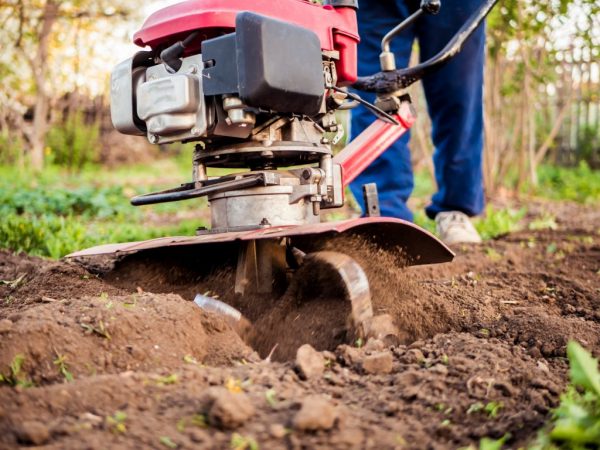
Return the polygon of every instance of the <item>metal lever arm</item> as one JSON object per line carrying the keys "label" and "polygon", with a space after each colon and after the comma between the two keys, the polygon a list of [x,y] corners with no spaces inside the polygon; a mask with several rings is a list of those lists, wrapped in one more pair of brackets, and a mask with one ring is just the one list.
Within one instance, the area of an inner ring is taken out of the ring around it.
{"label": "metal lever arm", "polygon": [[441,5],[439,0],[422,0],[419,9],[391,30],[384,36],[381,42],[381,46],[380,63],[382,71],[392,71],[396,69],[395,58],[393,53],[390,49],[390,41],[394,38],[418,19],[423,13],[436,14],[439,12]]}
{"label": "metal lever arm", "polygon": [[485,18],[499,0],[486,0],[478,10],[470,16],[470,17],[443,49],[436,55],[430,59],[413,67],[403,69],[388,71],[383,71],[373,75],[359,78],[353,85],[355,89],[368,92],[389,93],[405,88],[422,78],[426,74],[439,67],[447,62],[462,50],[464,44]]}
{"label": "metal lever arm", "polygon": [[401,125],[396,125],[380,120],[376,120],[340,152],[334,156],[333,163],[340,165],[342,169],[343,185],[347,186],[365,169],[386,150],[403,134],[412,126],[415,120],[415,114],[411,104],[408,100],[403,100],[395,117]]}
{"label": "metal lever arm", "polygon": [[236,179],[215,182],[195,189],[195,183],[188,183],[177,188],[138,196],[131,198],[131,204],[135,206],[139,206],[190,199],[205,196],[216,193],[253,187],[263,185],[265,185],[265,177],[261,174],[257,174]]}

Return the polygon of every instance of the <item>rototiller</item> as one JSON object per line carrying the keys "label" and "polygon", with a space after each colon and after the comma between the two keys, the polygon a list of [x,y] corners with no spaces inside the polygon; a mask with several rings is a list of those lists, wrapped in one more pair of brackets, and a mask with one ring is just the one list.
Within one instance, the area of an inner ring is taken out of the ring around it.
{"label": "rototiller", "polygon": [[[422,14],[436,14],[440,7],[440,0],[423,0],[419,10],[383,37],[380,74],[357,79],[357,45],[359,41],[356,19],[357,0],[331,0],[324,5],[304,0],[190,0],[163,9],[150,16],[134,37],[135,44],[147,48],[115,67],[111,79],[111,113],[114,126],[122,133],[144,136],[152,143],[195,142],[192,181],[170,190],[138,196],[130,201],[136,206],[206,197],[211,208],[212,227],[198,230],[197,236],[167,237],[141,242],[103,245],[70,256],[143,253],[162,258],[169,252],[184,251],[197,257],[197,270],[206,272],[227,264],[235,268],[235,292],[243,296],[253,293],[278,295],[285,291],[298,267],[311,264],[318,270],[331,271],[330,282],[340,284],[350,305],[349,326],[353,335],[376,335],[367,278],[362,268],[346,254],[323,250],[324,243],[340,234],[357,234],[386,249],[402,252],[408,265],[450,262],[454,254],[431,234],[408,221],[379,217],[376,186],[364,186],[366,209],[364,217],[336,222],[321,222],[322,211],[343,207],[345,187],[414,123],[415,115],[405,88],[456,54],[498,0],[487,0],[438,56],[414,67],[396,70],[394,58],[388,47],[391,39]],[[372,125],[335,156],[331,148],[345,135],[335,112],[350,109],[362,103],[377,116]],[[377,92],[377,100],[372,105],[359,97],[355,90]],[[242,169],[219,177],[208,177],[209,168]]]}

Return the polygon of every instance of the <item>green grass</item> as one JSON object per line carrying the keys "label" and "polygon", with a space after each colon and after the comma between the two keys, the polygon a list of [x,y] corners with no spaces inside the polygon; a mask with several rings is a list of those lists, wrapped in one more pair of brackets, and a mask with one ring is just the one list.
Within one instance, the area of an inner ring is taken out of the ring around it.
{"label": "green grass", "polygon": [[[473,222],[482,239],[487,240],[501,236],[511,232],[517,231],[523,227],[521,221],[527,212],[525,208],[516,209],[512,208],[496,208],[492,205],[488,205],[483,215],[474,219]],[[422,209],[414,211],[414,222],[423,228],[435,234],[435,222],[427,217]]]}
{"label": "green grass", "polygon": [[[79,249],[106,243],[142,240],[169,235],[192,235],[197,227],[206,225],[208,214],[206,199],[200,199],[135,208],[128,202],[132,196],[173,187],[189,180],[191,151],[187,147],[176,157],[155,161],[149,164],[107,168],[85,163],[77,173],[50,164],[40,175],[10,166],[0,166],[0,247],[42,256],[58,258]],[[591,170],[585,163],[575,168],[539,167],[539,186],[533,191],[535,195],[551,199],[572,200],[588,204],[600,203],[600,172]],[[526,209],[498,208],[488,206],[484,215],[474,221],[483,239],[490,239],[519,229]],[[415,174],[414,208],[416,224],[435,233],[435,223],[426,217],[422,209],[436,188],[428,172],[421,171]],[[542,219],[532,227],[552,225],[552,218]],[[222,175],[224,170],[214,170],[211,175]]]}
{"label": "green grass", "polygon": [[474,219],[474,224],[482,239],[487,240],[519,230],[522,226],[521,221],[526,213],[526,208],[515,209],[513,208],[496,208],[492,205],[488,205],[484,214],[480,217]]}
{"label": "green grass", "polygon": [[124,167],[114,170],[89,165],[75,175],[52,165],[39,175],[18,171],[11,167],[0,167],[0,213],[3,219],[0,223],[0,247],[40,256],[58,258],[77,250],[100,244],[150,239],[168,235],[193,235],[197,227],[205,225],[202,215],[197,213],[206,206],[206,200],[195,200],[138,208],[130,206],[129,197],[155,190],[171,187],[188,180],[179,165],[169,161],[158,161],[149,166]]}
{"label": "green grass", "polygon": [[581,162],[577,167],[572,168],[568,168],[546,165],[541,166],[538,171],[538,186],[533,188],[528,186],[529,191],[537,196],[553,200],[570,200],[585,204],[600,204],[600,171],[591,169],[585,162]]}

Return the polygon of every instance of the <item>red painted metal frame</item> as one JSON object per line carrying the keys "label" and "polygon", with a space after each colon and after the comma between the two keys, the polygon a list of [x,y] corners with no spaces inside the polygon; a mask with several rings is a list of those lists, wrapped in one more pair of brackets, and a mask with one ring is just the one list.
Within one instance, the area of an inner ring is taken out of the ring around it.
{"label": "red painted metal frame", "polygon": [[342,168],[342,172],[344,187],[350,183],[364,170],[387,149],[414,124],[416,118],[409,102],[403,102],[400,109],[399,113],[394,116],[401,125],[397,125],[377,119],[366,129],[333,158],[334,163],[340,164]]}
{"label": "red painted metal frame", "polygon": [[336,65],[339,86],[352,84],[357,78],[357,46],[359,39],[355,11],[351,8],[334,8],[328,5],[323,6],[302,0],[189,0],[162,9],[151,15],[134,35],[135,44],[155,48],[170,44],[181,38],[182,34],[197,30],[206,31],[203,40],[227,32],[232,32],[235,28],[235,18],[239,12],[250,11],[308,28],[318,35],[323,50],[336,50],[340,52],[340,58]]}
{"label": "red painted metal frame", "polygon": [[210,233],[197,236],[176,236],[159,238],[145,241],[101,245],[70,254],[67,258],[112,254],[116,255],[129,254],[165,247],[179,247],[216,244],[239,241],[248,241],[260,239],[278,239],[286,237],[297,239],[307,239],[313,243],[317,237],[329,238],[333,236],[348,232],[358,233],[380,241],[379,244],[384,248],[391,248],[395,246],[400,246],[408,257],[410,265],[431,264],[451,261],[455,254],[432,234],[412,223],[400,219],[384,217],[364,217],[334,222],[326,222],[314,224],[283,226],[277,226],[248,231],[217,233]]}

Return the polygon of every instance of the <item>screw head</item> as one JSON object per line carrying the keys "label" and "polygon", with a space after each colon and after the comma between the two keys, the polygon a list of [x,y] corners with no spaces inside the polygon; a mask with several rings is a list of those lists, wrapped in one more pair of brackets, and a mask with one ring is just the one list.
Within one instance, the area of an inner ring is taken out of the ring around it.
{"label": "screw head", "polygon": [[190,131],[192,135],[197,136],[201,134],[200,129],[196,127],[193,127]]}
{"label": "screw head", "polygon": [[153,134],[150,134],[149,137],[149,142],[153,144],[155,144],[157,143],[159,139],[157,135]]}

